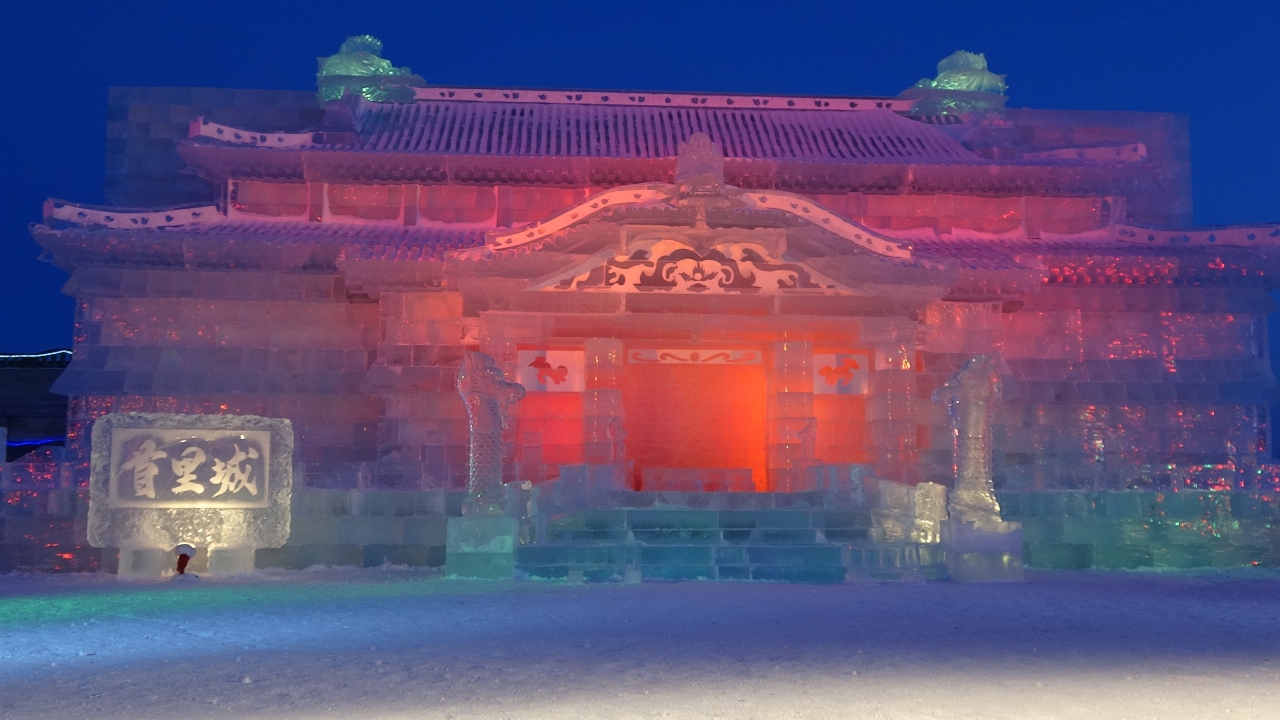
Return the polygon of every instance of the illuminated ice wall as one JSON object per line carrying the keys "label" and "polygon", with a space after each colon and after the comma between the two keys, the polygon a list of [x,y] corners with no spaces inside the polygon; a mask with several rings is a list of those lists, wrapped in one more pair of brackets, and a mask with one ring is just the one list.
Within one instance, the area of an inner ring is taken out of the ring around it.
{"label": "illuminated ice wall", "polygon": [[[71,273],[66,291],[77,298],[75,354],[57,389],[71,397],[68,448],[60,463],[9,467],[4,486],[17,506],[29,486],[73,494],[87,481],[89,425],[107,412],[237,414],[289,419],[295,428],[298,489],[320,493],[385,494],[394,511],[321,503],[315,517],[418,512],[419,498],[465,491],[471,458],[468,418],[456,385],[467,352],[483,352],[526,397],[510,408],[502,441],[504,481],[531,488],[571,477],[633,491],[801,493],[864,477],[890,483],[953,485],[956,446],[947,406],[933,395],[972,358],[991,357],[1004,390],[991,412],[992,480],[998,493],[1274,490],[1267,412],[1274,388],[1264,329],[1280,246],[1275,226],[1191,230],[1187,120],[1177,115],[1009,109],[976,55],[896,99],[431,88],[381,58],[366,41],[324,61],[344,68],[369,53],[370,74],[322,74],[322,91],[344,94],[315,108],[315,121],[293,127],[224,119],[215,108],[193,121],[172,154],[213,188],[208,205],[139,212],[50,201],[33,234],[55,264]],[[314,531],[316,547],[428,547],[424,534],[350,522],[351,530]],[[156,91],[129,106],[140,132],[176,106]],[[945,73],[983,81],[973,88],[956,86]],[[54,543],[75,543],[73,528]]]}

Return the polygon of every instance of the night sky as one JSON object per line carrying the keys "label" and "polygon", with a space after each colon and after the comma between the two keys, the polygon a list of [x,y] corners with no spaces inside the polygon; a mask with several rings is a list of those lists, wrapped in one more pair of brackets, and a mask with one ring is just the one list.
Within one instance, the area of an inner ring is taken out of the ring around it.
{"label": "night sky", "polygon": [[1183,112],[1191,117],[1195,214],[1198,225],[1280,221],[1280,3],[1272,2],[793,2],[433,2],[429,0],[343,2],[28,2],[0,1],[0,25],[5,31],[0,195],[0,300],[0,352],[34,351],[70,345],[72,301],[59,293],[66,274],[37,259],[39,249],[26,231],[49,195],[89,203],[101,201],[107,88],[130,85],[314,89],[315,57],[331,54],[348,34],[372,33],[385,41],[384,57],[438,85],[892,96],[935,71],[937,61],[959,48],[986,54],[993,72],[1008,74],[1010,107]]}

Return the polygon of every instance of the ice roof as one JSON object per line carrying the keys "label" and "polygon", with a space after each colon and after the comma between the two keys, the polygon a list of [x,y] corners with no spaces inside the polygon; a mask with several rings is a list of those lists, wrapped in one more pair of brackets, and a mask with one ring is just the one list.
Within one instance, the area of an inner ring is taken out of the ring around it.
{"label": "ice roof", "polygon": [[823,110],[696,107],[631,106],[441,101],[420,101],[406,104],[361,103],[356,111],[360,148],[369,151],[521,157],[569,156],[574,157],[652,159],[675,157],[679,144],[695,133],[706,133],[723,148],[726,158],[849,162],[986,163],[938,128],[885,110],[832,112]]}

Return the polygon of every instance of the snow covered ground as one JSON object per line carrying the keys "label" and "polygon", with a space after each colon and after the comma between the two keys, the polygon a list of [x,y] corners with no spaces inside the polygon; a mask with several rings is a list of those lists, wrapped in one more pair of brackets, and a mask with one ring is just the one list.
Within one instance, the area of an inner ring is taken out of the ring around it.
{"label": "snow covered ground", "polygon": [[1179,575],[1074,572],[1032,573],[1023,585],[861,585],[827,586],[713,583],[572,586],[537,582],[463,582],[408,569],[327,569],[263,573],[250,578],[155,584],[120,583],[111,576],[0,576],[0,718],[948,718],[1278,718],[1280,709],[1280,574],[1273,572]]}

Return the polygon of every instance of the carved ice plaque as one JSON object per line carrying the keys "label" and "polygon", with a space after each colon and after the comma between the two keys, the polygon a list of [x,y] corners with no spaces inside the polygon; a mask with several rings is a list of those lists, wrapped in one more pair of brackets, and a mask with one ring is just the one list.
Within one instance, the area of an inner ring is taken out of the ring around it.
{"label": "carved ice plaque", "polygon": [[109,414],[97,420],[93,426],[90,495],[89,541],[96,546],[170,548],[180,543],[209,548],[229,547],[252,548],[279,547],[288,539],[292,480],[293,431],[289,420],[251,416],[211,415],[132,414]]}
{"label": "carved ice plaque", "polygon": [[263,508],[268,507],[271,449],[270,432],[256,430],[166,430],[116,427],[112,429],[108,507],[119,508]]}

